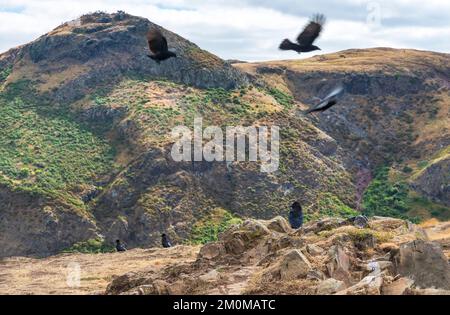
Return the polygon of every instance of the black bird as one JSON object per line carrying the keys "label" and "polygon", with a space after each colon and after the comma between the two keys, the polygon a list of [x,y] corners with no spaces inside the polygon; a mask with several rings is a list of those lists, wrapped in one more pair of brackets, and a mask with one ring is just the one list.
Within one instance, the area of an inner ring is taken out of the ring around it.
{"label": "black bird", "polygon": [[151,55],[147,56],[159,63],[172,57],[178,57],[175,53],[168,50],[168,45],[167,40],[158,29],[151,29],[147,34],[147,39],[149,48],[152,53]]}
{"label": "black bird", "polygon": [[317,39],[321,32],[326,20],[325,16],[322,14],[316,14],[310,21],[299,36],[297,38],[297,43],[293,43],[288,39],[286,39],[280,44],[279,49],[284,50],[293,50],[299,53],[305,52],[309,52],[317,50],[321,50],[318,46],[312,45],[316,39]]}
{"label": "black bird", "polygon": [[336,105],[339,99],[343,94],[344,93],[344,89],[343,85],[340,85],[336,87],[323,99],[319,98],[320,102],[320,103],[305,112],[305,114],[309,114],[313,112],[323,112],[335,105]]}
{"label": "black bird", "polygon": [[164,248],[168,248],[172,247],[171,241],[170,240],[167,235],[163,233],[161,236],[162,238],[162,245]]}
{"label": "black bird", "polygon": [[121,243],[120,240],[116,240],[116,248],[117,252],[123,252],[127,250],[124,244]]}
{"label": "black bird", "polygon": [[303,211],[301,206],[299,202],[295,201],[291,206],[291,209],[289,213],[289,222],[292,228],[295,229],[302,227],[303,223]]}

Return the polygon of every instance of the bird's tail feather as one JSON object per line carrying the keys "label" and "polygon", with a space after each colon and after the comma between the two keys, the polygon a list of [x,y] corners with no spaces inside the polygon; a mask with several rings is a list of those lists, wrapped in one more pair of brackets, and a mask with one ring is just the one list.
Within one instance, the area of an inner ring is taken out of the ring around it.
{"label": "bird's tail feather", "polygon": [[282,43],[280,44],[279,49],[284,50],[291,50],[294,45],[294,43],[293,43],[288,39],[284,39]]}

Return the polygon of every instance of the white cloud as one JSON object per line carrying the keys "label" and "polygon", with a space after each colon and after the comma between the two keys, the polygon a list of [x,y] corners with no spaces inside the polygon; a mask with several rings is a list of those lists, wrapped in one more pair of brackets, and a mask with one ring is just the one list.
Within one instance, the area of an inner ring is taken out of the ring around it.
{"label": "white cloud", "polygon": [[[443,0],[377,0],[318,0],[312,1],[296,0],[217,0],[213,1],[191,0],[88,0],[81,1],[69,0],[58,1],[54,0],[0,0],[0,51],[4,51],[12,47],[29,42],[64,22],[75,18],[82,14],[99,10],[114,12],[118,10],[145,17],[156,23],[181,35],[225,59],[260,60],[298,58],[297,54],[289,52],[280,52],[277,48],[280,41],[287,37],[294,39],[311,14],[315,12],[324,12],[327,16],[328,22],[318,42],[323,54],[343,49],[385,46],[450,52],[450,42],[445,39],[450,37],[450,2]],[[372,28],[366,22],[369,14],[374,14],[381,17],[381,26]]]}

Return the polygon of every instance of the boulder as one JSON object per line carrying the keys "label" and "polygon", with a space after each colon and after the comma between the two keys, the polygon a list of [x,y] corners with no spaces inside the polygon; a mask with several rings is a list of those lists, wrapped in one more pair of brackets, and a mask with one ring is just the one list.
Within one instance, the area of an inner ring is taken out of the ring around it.
{"label": "boulder", "polygon": [[270,267],[267,271],[263,273],[263,277],[271,279],[286,281],[287,280],[294,280],[300,278],[306,277],[308,273],[311,269],[311,265],[307,258],[297,249],[293,249],[288,252],[282,257],[279,260],[274,266]]}
{"label": "boulder", "polygon": [[217,243],[209,243],[205,245],[201,248],[199,253],[199,257],[202,258],[210,260],[220,257],[225,251],[224,245],[220,242],[215,242]]}
{"label": "boulder", "polygon": [[311,255],[313,256],[317,256],[322,254],[326,251],[320,247],[314,244],[308,244],[306,247],[307,252]]}
{"label": "boulder", "polygon": [[244,235],[247,240],[253,240],[270,234],[270,230],[260,221],[256,220],[246,220],[242,225],[239,231]]}
{"label": "boulder", "polygon": [[235,255],[240,255],[248,249],[255,247],[258,243],[260,241],[264,239],[264,236],[271,234],[270,230],[260,221],[248,219],[241,225],[235,227],[222,234],[220,238],[224,245],[225,251],[230,254]]}
{"label": "boulder", "polygon": [[358,216],[356,216],[353,221],[353,225],[359,228],[367,228],[369,226],[369,222],[367,218],[367,217],[360,215]]}
{"label": "boulder", "polygon": [[383,286],[382,289],[382,294],[385,295],[404,295],[411,287],[414,283],[415,282],[408,278],[403,277],[391,283]]}
{"label": "boulder", "polygon": [[219,276],[219,272],[217,270],[213,269],[207,273],[199,276],[199,279],[206,282],[209,282],[218,280]]}
{"label": "boulder", "polygon": [[329,254],[331,257],[331,259],[327,265],[327,268],[329,276],[336,279],[341,280],[347,283],[349,283],[350,274],[349,269],[350,271],[350,257],[346,253],[344,249],[340,246],[335,246],[330,249]]}
{"label": "boulder", "polygon": [[381,250],[387,253],[391,252],[392,251],[397,252],[399,250],[399,246],[397,244],[388,242],[384,242],[386,243],[379,244],[378,247]]}
{"label": "boulder", "polygon": [[417,287],[425,288],[434,287],[436,288],[450,290],[450,267],[447,259],[438,243],[428,242],[421,240],[417,240],[400,245],[399,251],[393,258],[396,272],[401,275],[412,279]]}
{"label": "boulder", "polygon": [[106,294],[111,295],[119,294],[119,293],[128,291],[133,288],[143,285],[148,284],[152,284],[154,280],[142,276],[138,273],[134,272],[131,272],[115,278],[113,280],[107,287]]}
{"label": "boulder", "polygon": [[292,232],[292,230],[288,222],[283,218],[284,217],[278,216],[267,222],[267,228],[273,231],[281,233],[287,233]]}
{"label": "boulder", "polygon": [[293,280],[293,279],[305,277],[310,269],[311,269],[311,265],[307,258],[298,250],[295,249],[288,252],[283,258],[280,264],[280,275],[282,280]]}
{"label": "boulder", "polygon": [[381,288],[383,284],[383,279],[381,275],[373,276],[369,275],[361,280],[360,282],[344,290],[337,292],[336,295],[381,295]]}
{"label": "boulder", "polygon": [[316,294],[321,295],[326,295],[333,294],[346,288],[345,283],[342,281],[331,278],[328,279],[320,282],[317,288]]}
{"label": "boulder", "polygon": [[310,270],[307,275],[307,279],[319,280],[319,281],[327,279],[324,273],[322,271],[318,270]]}
{"label": "boulder", "polygon": [[240,234],[233,234],[233,237],[227,240],[224,245],[225,249],[228,254],[237,255],[244,253],[246,249],[246,245],[242,239]]}
{"label": "boulder", "polygon": [[324,219],[311,223],[306,224],[302,229],[301,228],[302,233],[307,233],[311,232],[318,233],[322,231],[334,229],[348,224],[348,221],[343,219],[337,218],[324,218]]}

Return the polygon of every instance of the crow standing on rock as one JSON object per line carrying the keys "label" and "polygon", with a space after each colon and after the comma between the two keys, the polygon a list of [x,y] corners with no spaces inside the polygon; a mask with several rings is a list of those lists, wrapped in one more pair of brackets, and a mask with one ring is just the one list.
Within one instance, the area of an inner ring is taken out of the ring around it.
{"label": "crow standing on rock", "polygon": [[167,40],[162,34],[159,30],[154,28],[148,31],[147,35],[147,39],[150,51],[153,53],[147,56],[159,63],[172,57],[178,57],[175,53],[168,50],[168,45]]}
{"label": "crow standing on rock", "polygon": [[318,46],[312,45],[316,39],[317,39],[321,32],[326,19],[324,15],[320,14],[316,14],[310,21],[308,25],[304,29],[302,33],[297,37],[297,43],[293,43],[288,39],[286,39],[280,44],[279,49],[284,50],[293,50],[299,53],[305,52],[309,52],[317,50],[321,50]]}
{"label": "crow standing on rock", "polygon": [[319,98],[320,102],[315,106],[305,112],[305,114],[309,114],[313,112],[323,112],[327,110],[333,106],[337,104],[338,100],[341,98],[344,93],[344,86],[341,84],[336,87],[323,99]]}

